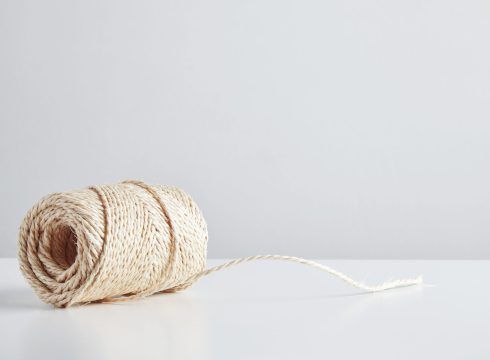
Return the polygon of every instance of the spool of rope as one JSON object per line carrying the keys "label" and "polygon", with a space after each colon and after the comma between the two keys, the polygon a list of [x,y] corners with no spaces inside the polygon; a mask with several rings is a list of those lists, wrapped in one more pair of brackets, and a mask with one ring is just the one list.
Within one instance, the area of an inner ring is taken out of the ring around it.
{"label": "spool of rope", "polygon": [[315,262],[295,257],[276,255],[259,255],[239,259],[205,270],[208,235],[205,221],[195,202],[183,191],[174,187],[159,185],[150,185],[137,181],[127,181],[119,184],[96,186],[81,190],[48,195],[32,207],[21,224],[19,238],[19,258],[21,271],[40,298],[45,302],[58,307],[66,307],[76,304],[123,301],[162,292],[173,292],[187,288],[200,278],[213,272],[244,262],[263,259],[293,261],[321,269],[364,291],[378,291],[421,283],[421,278],[397,280],[375,286],[364,285],[335,270]]}

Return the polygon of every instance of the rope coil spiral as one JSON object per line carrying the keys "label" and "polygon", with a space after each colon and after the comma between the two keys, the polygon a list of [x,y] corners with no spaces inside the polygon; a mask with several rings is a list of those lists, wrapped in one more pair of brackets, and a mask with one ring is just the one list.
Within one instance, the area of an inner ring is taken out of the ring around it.
{"label": "rope coil spiral", "polygon": [[206,223],[200,210],[190,196],[178,188],[162,185],[148,185],[139,181],[127,181],[116,185],[93,186],[82,190],[52,194],[43,198],[28,211],[20,227],[19,240],[19,260],[21,271],[42,301],[58,307],[67,307],[76,304],[123,301],[162,292],[173,292],[185,289],[203,276],[240,263],[256,260],[283,260],[296,262],[321,269],[358,288],[368,291],[377,291],[422,283],[422,278],[397,280],[376,286],[368,286],[322,264],[296,257],[277,255],[257,255],[234,260],[205,270],[208,235]]}

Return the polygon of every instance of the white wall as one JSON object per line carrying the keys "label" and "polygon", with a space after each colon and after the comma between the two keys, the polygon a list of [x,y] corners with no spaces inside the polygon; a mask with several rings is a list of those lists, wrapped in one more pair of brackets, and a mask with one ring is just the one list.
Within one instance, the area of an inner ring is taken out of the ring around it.
{"label": "white wall", "polygon": [[231,257],[263,253],[280,253],[317,258],[490,258],[490,4],[486,1],[277,0],[139,1],[42,1],[0,0],[0,256],[16,255],[17,228],[25,212],[40,197],[51,192],[135,178],[152,183],[170,183],[186,189],[201,206],[210,227],[210,257]]}

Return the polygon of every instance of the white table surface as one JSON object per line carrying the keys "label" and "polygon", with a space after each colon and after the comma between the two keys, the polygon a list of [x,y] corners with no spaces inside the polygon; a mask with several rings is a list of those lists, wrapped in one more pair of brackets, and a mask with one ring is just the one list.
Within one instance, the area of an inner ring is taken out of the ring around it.
{"label": "white table surface", "polygon": [[[426,282],[433,285],[416,286],[370,294],[363,293],[323,272],[296,264],[273,261],[244,264],[204,278],[192,287],[179,294],[156,295],[146,299],[119,304],[97,304],[66,309],[56,309],[39,301],[21,276],[15,259],[0,259],[0,359],[199,359],[357,359],[361,358],[392,359],[490,359],[490,261],[347,261],[335,260],[322,262],[367,283],[374,283],[391,278],[423,274]],[[213,260],[210,265],[218,264],[221,260]]]}

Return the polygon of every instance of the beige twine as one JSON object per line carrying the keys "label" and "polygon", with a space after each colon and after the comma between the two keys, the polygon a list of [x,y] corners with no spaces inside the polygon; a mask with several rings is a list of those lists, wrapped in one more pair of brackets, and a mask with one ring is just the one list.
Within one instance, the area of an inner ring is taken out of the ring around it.
{"label": "beige twine", "polygon": [[364,285],[337,271],[316,262],[294,257],[277,255],[259,255],[239,259],[205,270],[208,234],[205,221],[195,202],[179,188],[161,185],[150,185],[137,181],[127,181],[120,184],[95,186],[82,190],[48,195],[31,208],[21,225],[19,239],[19,259],[22,272],[40,298],[47,303],[62,307],[92,302],[108,302],[123,301],[162,292],[173,292],[187,288],[203,276],[237,264],[254,260],[283,260],[297,262],[323,270],[362,290],[369,291],[378,291],[421,283],[421,278],[397,280],[374,286]]}

